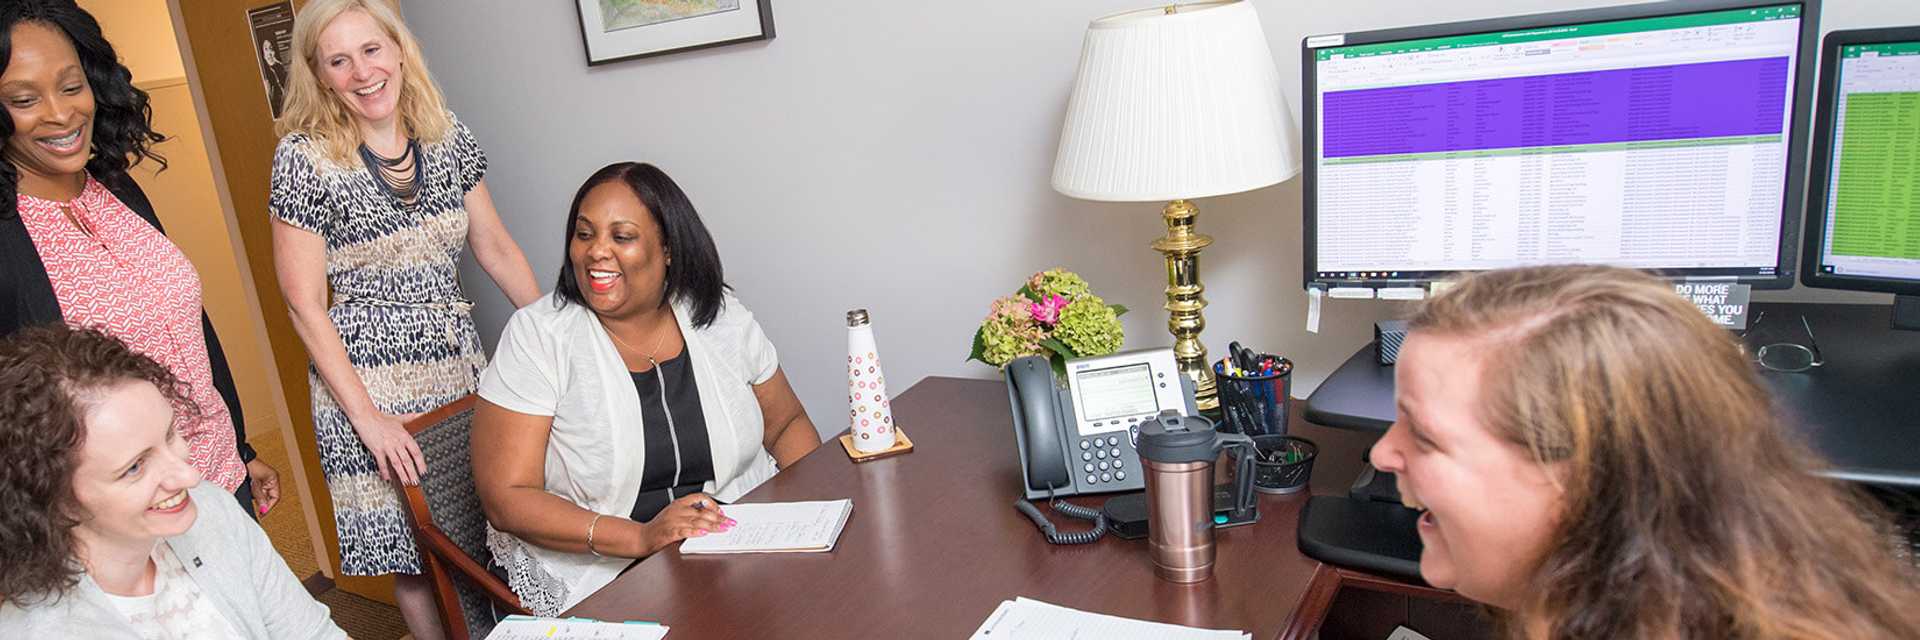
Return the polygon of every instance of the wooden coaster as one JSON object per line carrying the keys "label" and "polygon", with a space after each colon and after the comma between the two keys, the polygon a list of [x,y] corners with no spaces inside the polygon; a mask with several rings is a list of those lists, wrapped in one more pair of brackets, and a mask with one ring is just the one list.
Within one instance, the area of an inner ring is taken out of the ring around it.
{"label": "wooden coaster", "polygon": [[856,463],[866,462],[911,452],[914,446],[910,438],[896,426],[895,428],[896,442],[891,448],[874,452],[861,452],[855,446],[852,433],[843,434],[837,438],[851,460]]}

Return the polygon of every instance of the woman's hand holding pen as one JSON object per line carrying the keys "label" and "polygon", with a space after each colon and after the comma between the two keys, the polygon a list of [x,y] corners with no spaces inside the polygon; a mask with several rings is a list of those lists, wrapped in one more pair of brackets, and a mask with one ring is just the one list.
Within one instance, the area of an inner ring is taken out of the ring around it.
{"label": "woman's hand holding pen", "polygon": [[650,555],[670,544],[689,538],[729,530],[737,523],[733,519],[726,517],[716,501],[705,493],[693,493],[675,500],[662,509],[652,520],[644,523],[639,557]]}

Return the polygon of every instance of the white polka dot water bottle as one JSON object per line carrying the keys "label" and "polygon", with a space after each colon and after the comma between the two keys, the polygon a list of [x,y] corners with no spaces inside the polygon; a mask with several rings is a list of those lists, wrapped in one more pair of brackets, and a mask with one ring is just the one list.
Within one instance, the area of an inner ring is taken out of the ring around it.
{"label": "white polka dot water bottle", "polygon": [[850,426],[855,448],[863,452],[879,452],[893,447],[896,439],[890,404],[868,313],[864,308],[847,312]]}

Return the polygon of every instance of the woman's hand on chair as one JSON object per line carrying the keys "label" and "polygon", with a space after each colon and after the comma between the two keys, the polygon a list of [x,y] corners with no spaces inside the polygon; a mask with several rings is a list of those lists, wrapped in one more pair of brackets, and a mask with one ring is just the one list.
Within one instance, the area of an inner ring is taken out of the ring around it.
{"label": "woman's hand on chair", "polygon": [[693,493],[675,500],[662,509],[653,519],[643,524],[641,556],[650,555],[668,545],[685,539],[728,530],[737,524],[733,519],[726,517],[717,502],[711,497],[703,493]]}
{"label": "woman's hand on chair", "polygon": [[412,435],[406,431],[404,424],[422,414],[416,413],[397,416],[380,412],[371,415],[350,419],[357,436],[373,455],[382,478],[389,480],[397,479],[408,485],[417,485],[426,468],[424,457]]}

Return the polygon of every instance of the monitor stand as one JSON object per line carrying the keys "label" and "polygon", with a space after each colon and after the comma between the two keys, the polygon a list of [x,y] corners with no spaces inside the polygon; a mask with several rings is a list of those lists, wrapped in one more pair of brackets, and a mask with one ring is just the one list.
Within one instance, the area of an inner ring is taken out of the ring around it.
{"label": "monitor stand", "polygon": [[1891,328],[1895,330],[1920,331],[1920,295],[1896,295],[1894,301],[1891,322]]}

